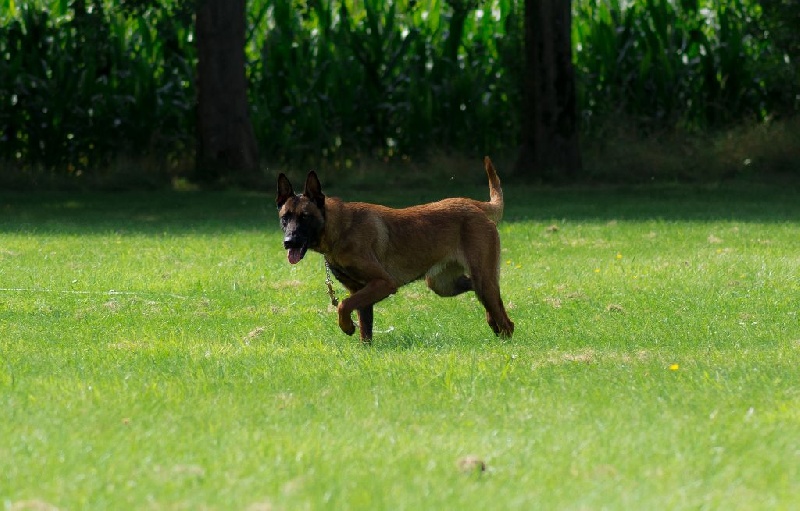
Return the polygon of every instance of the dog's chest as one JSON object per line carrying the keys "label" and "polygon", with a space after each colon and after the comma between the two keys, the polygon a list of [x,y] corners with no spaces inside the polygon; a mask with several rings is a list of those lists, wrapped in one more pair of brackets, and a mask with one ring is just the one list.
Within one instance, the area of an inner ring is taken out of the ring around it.
{"label": "dog's chest", "polygon": [[347,267],[339,265],[334,262],[329,261],[328,264],[331,272],[337,280],[347,287],[350,288],[360,288],[366,285],[367,279],[356,269],[351,267]]}

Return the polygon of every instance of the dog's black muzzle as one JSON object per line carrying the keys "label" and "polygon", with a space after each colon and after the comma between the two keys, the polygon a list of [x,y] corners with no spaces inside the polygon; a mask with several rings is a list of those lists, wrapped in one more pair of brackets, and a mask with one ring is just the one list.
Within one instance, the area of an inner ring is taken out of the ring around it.
{"label": "dog's black muzzle", "polygon": [[293,234],[284,236],[283,245],[285,249],[300,248],[306,245],[305,240],[300,236]]}
{"label": "dog's black muzzle", "polygon": [[308,248],[308,242],[306,238],[302,236],[299,236],[293,233],[285,236],[283,244],[287,252],[288,259],[291,264],[296,264],[303,258]]}

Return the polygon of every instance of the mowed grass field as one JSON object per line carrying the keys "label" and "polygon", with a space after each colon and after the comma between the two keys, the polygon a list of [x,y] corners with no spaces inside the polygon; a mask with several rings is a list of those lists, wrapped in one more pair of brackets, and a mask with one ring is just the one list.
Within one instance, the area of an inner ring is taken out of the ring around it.
{"label": "mowed grass field", "polygon": [[[322,257],[312,252],[296,267],[288,264],[271,195],[254,193],[0,194],[0,505],[5,509],[232,509],[253,510],[342,509],[796,509],[800,504],[800,204],[797,190],[757,188],[541,190],[506,184],[507,215],[502,224],[502,289],[517,332],[510,341],[493,337],[473,294],[442,300],[416,282],[376,306],[375,341],[369,348],[340,332],[326,293]],[[457,194],[483,198],[488,192],[478,179],[455,190],[393,190],[327,188],[330,195],[400,206]],[[486,470],[464,470],[464,459],[474,455]]]}

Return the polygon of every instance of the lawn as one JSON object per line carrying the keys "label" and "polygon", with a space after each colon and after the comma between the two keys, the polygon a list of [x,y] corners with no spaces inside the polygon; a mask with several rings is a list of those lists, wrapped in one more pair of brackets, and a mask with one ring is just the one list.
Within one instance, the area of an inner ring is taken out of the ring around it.
{"label": "lawn", "polygon": [[[287,263],[271,194],[248,193],[0,194],[0,502],[5,509],[233,509],[252,510],[339,509],[792,509],[800,504],[800,195],[795,190],[752,187],[553,190],[506,186],[506,217],[501,225],[503,295],[517,329],[512,340],[494,338],[473,295],[441,299],[416,282],[376,307],[375,340],[369,348],[340,332],[326,294],[322,257],[311,253],[296,267]],[[329,189],[342,198],[403,205],[453,194],[442,190]],[[485,184],[459,187],[458,193],[482,199]],[[485,463],[485,471],[462,468],[469,455]]]}

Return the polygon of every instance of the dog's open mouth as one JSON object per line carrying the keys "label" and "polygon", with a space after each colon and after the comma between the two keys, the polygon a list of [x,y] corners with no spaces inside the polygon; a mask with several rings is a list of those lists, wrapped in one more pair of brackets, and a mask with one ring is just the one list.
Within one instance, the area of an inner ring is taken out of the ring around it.
{"label": "dog's open mouth", "polygon": [[299,262],[304,256],[308,248],[304,245],[300,247],[289,248],[287,252],[288,256],[288,260],[290,264],[295,264]]}

